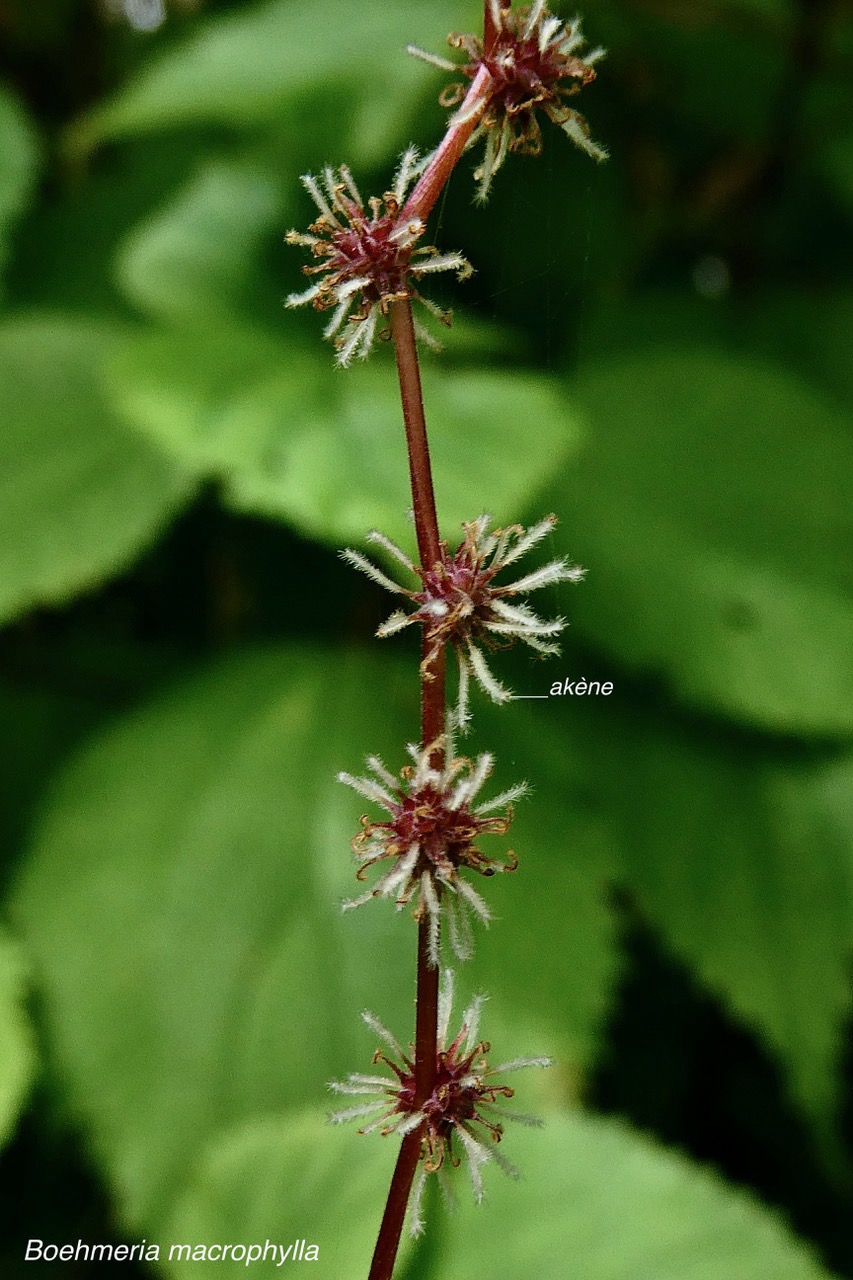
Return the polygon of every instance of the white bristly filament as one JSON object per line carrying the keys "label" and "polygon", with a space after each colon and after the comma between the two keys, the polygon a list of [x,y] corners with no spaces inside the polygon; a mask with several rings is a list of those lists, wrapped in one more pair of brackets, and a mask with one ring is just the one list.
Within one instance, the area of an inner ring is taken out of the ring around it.
{"label": "white bristly filament", "polygon": [[452,952],[463,962],[471,959],[473,952],[473,937],[468,917],[464,907],[454,894],[446,898],[450,941]]}
{"label": "white bristly filament", "polygon": [[468,881],[458,877],[456,883],[457,890],[460,896],[467,900],[483,923],[488,926],[492,918],[491,913],[484,899],[472,886]]}
{"label": "white bristly filament", "polygon": [[458,253],[449,253],[442,255],[438,255],[425,259],[420,259],[412,266],[412,275],[418,275],[449,270],[465,271],[469,265],[464,257]]}
{"label": "white bristly filament", "polygon": [[489,753],[483,753],[478,759],[473,771],[458,783],[448,803],[450,809],[457,810],[464,804],[469,803],[480,790],[493,769],[494,759]]}
{"label": "white bristly filament", "polygon": [[425,229],[424,224],[417,218],[396,227],[394,231],[390,233],[388,239],[402,248],[408,247],[415,242],[423,233]]}
{"label": "white bristly filament", "polygon": [[329,1114],[329,1121],[333,1124],[341,1124],[353,1119],[365,1117],[387,1109],[387,1100],[353,1107]]}
{"label": "white bristly filament", "polygon": [[353,789],[365,798],[373,801],[393,815],[396,811],[397,806],[392,796],[377,782],[369,778],[358,777],[342,771],[337,774],[337,780]]}
{"label": "white bristly filament", "polygon": [[427,1174],[422,1164],[421,1165],[414,1184],[410,1208],[411,1221],[410,1232],[413,1236],[420,1236],[424,1229],[424,1223],[421,1211],[424,1188]]}
{"label": "white bristly filament", "polygon": [[542,15],[545,5],[545,0],[536,0],[531,7],[523,32],[522,39],[528,40],[536,27]]}
{"label": "white bristly filament", "polygon": [[363,199],[352,177],[351,170],[345,165],[341,165],[339,171],[341,177],[352,199],[359,209],[364,209]]}
{"label": "white bristly filament", "polygon": [[333,228],[342,229],[341,225],[322,192],[316,179],[311,174],[301,175],[300,180],[317,207]]}
{"label": "white bristly filament", "polygon": [[469,712],[469,694],[470,678],[468,662],[463,659],[459,664],[459,679],[457,701],[456,723],[460,733],[466,733],[470,719]]}
{"label": "white bristly filament", "polygon": [[355,294],[369,285],[371,280],[367,277],[352,277],[337,287],[335,297],[341,302],[351,297]]}
{"label": "white bristly filament", "polygon": [[557,630],[561,629],[564,624],[562,618],[545,624],[528,606],[523,604],[511,605],[499,598],[494,598],[491,603],[492,611],[508,622],[517,623],[523,630],[531,626],[536,628],[547,627],[553,627]]}
{"label": "white bristly filament", "polygon": [[[540,29],[538,43],[540,53],[544,54],[549,45],[554,41],[554,37],[563,31],[563,24],[561,20],[554,16],[550,16],[542,25]],[[570,48],[576,48],[578,43],[582,43],[582,38],[579,42],[573,38],[570,42]]]}
{"label": "white bristly filament", "polygon": [[489,1075],[494,1076],[525,1068],[548,1068],[554,1065],[554,1059],[545,1056],[537,1057],[518,1057],[491,1068]]}
{"label": "white bristly filament", "polygon": [[563,560],[556,560],[531,572],[520,579],[508,585],[504,590],[521,593],[527,593],[558,582],[566,580],[572,572]]}
{"label": "white bristly filament", "polygon": [[460,69],[453,62],[445,58],[422,49],[409,43],[407,46],[407,53],[424,61],[444,71],[454,72]]}
{"label": "white bristly filament", "polygon": [[405,594],[404,589],[386,575],[371,561],[353,549],[345,548],[339,554],[343,560],[364,574],[378,585],[395,594]]}
{"label": "white bristly filament", "polygon": [[512,694],[498,682],[492,674],[480,650],[469,642],[467,650],[467,656],[472,670],[479,682],[494,701],[500,703],[510,701]]}
{"label": "white bristly filament", "polygon": [[370,1010],[363,1010],[361,1016],[363,1021],[374,1033],[378,1035],[400,1060],[406,1059],[406,1055],[398,1040],[379,1020]]}
{"label": "white bristly filament", "polygon": [[395,1131],[401,1138],[415,1129],[422,1123],[425,1118],[423,1112],[418,1111],[412,1113],[407,1117],[399,1122],[395,1127]]}
{"label": "white bristly filament", "polygon": [[473,1050],[479,1039],[479,1027],[482,1010],[487,998],[484,994],[478,994],[473,999],[463,1016],[462,1022],[466,1030],[466,1038],[463,1051],[466,1055]]}
{"label": "white bristly filament", "polygon": [[341,911],[345,913],[350,910],[355,909],[365,904],[373,899],[376,895],[374,890],[370,889],[356,898],[347,900],[341,903]]}
{"label": "white bristly filament", "polygon": [[[523,556],[552,531],[556,525],[556,520],[553,516],[549,516],[527,530],[509,550],[500,556],[500,561],[502,568],[510,565]],[[493,562],[497,564],[497,556]]]}
{"label": "white bristly filament", "polygon": [[377,628],[376,635],[380,638],[386,638],[398,632],[413,623],[413,618],[409,615],[398,609],[383,623]]}
{"label": "white bristly filament", "polygon": [[493,1155],[492,1151],[481,1143],[477,1139],[464,1124],[456,1124],[454,1130],[464,1147],[474,1192],[475,1199],[478,1204],[483,1200],[484,1191],[481,1168]]}
{"label": "white bristly filament", "polygon": [[440,908],[432,876],[429,871],[424,871],[421,876],[421,897],[428,913],[428,954],[429,962],[432,967],[438,967],[439,961],[439,940]]}
{"label": "white bristly filament", "polygon": [[414,574],[417,574],[416,566],[406,552],[380,531],[374,529],[367,534],[367,541],[372,544],[381,546]]}
{"label": "white bristly filament", "polygon": [[442,971],[438,999],[437,1034],[437,1041],[439,1048],[443,1050],[447,1047],[447,1041],[449,1023],[454,997],[455,976],[452,969],[446,969]]}
{"label": "white bristly filament", "polygon": [[338,332],[345,320],[352,306],[352,299],[344,299],[334,311],[331,319],[324,329],[322,335],[326,338],[331,338]]}
{"label": "white bristly filament", "polygon": [[529,787],[525,781],[509,788],[492,799],[477,806],[474,812],[479,815],[488,813],[495,809],[508,805],[523,797],[529,793]]}
{"label": "white bristly filament", "polygon": [[571,140],[594,159],[601,162],[608,158],[608,152],[593,141],[590,137],[586,127],[577,113],[572,112],[566,120],[560,126]]}
{"label": "white bristly filament", "polygon": [[398,203],[402,204],[406,192],[418,163],[418,152],[414,146],[409,146],[402,155],[394,180],[393,192]]}
{"label": "white bristly filament", "polygon": [[373,755],[367,757],[366,762],[367,767],[378,777],[380,781],[390,788],[395,789],[399,780],[394,777],[387,768],[382,760],[377,756]]}
{"label": "white bristly filament", "polygon": [[319,295],[321,291],[321,285],[315,284],[299,294],[292,294],[288,295],[285,301],[285,305],[289,308],[294,308],[305,304],[311,301]]}
{"label": "white bristly filament", "polygon": [[420,850],[418,843],[412,845],[405,855],[400,859],[396,867],[385,876],[382,881],[383,887],[381,896],[389,897],[395,894],[400,886],[408,880],[412,873],[416,864]]}

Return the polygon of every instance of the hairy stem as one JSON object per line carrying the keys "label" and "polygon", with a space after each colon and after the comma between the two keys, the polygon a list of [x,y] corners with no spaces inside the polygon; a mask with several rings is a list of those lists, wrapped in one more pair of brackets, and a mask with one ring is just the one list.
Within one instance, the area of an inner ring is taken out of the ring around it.
{"label": "hairy stem", "polygon": [[[440,544],[422,394],[421,381],[410,299],[402,299],[391,304],[390,316],[407,442],[414,515],[419,556],[422,568],[431,568],[440,560]],[[424,725],[424,746],[438,736]]]}
{"label": "hairy stem", "polygon": [[[441,551],[416,341],[410,300],[404,299],[391,304],[391,330],[394,343],[407,443],[414,515],[419,556],[422,568],[430,568],[440,561]],[[421,683],[421,739],[424,747],[436,742],[444,732],[445,708],[445,666],[443,649],[427,666],[428,647],[424,643]]]}
{"label": "hairy stem", "polygon": [[[402,299],[391,303],[390,316],[406,436],[418,552],[422,568],[432,567],[442,558],[415,332],[410,300]],[[443,139],[401,212],[400,217],[426,219],[475,129],[488,96],[489,72],[482,67],[474,78],[460,110],[454,116]],[[415,1048],[415,1099],[420,1104],[432,1093],[436,1068],[439,976],[438,967],[430,965],[429,920],[424,916],[418,927],[417,988]],[[374,1252],[368,1280],[391,1280],[411,1190],[420,1155],[422,1134],[420,1128],[402,1139]],[[444,731],[446,694],[445,654],[443,649],[427,664],[428,648],[424,640],[421,669],[421,740],[424,747],[439,741]],[[486,3],[486,35],[495,35]],[[436,748],[434,763],[440,768],[442,749]]]}
{"label": "hairy stem", "polygon": [[[415,334],[410,301],[406,299],[391,304],[391,330],[394,343],[406,435],[418,551],[422,568],[438,563],[441,552]],[[439,970],[430,964],[429,921],[425,915],[418,925],[417,989],[415,1048],[415,1101],[419,1104],[427,1100],[433,1089],[437,1051],[438,992]],[[420,1128],[404,1138],[397,1159],[369,1274],[369,1280],[391,1280],[411,1189],[419,1160],[422,1134]],[[428,647],[424,644],[421,672],[421,737],[423,747],[438,741],[444,730],[445,706],[445,655],[442,649],[427,666]],[[436,747],[435,764],[440,768],[442,751]]]}
{"label": "hairy stem", "polygon": [[[369,1274],[368,1280],[391,1280],[411,1191],[420,1156],[422,1130],[418,1128],[402,1140],[394,1170]],[[428,922],[424,920],[419,923],[415,1065],[417,1102],[423,1102],[432,1090],[437,1046],[438,968],[429,966],[428,957]]]}
{"label": "hairy stem", "polygon": [[432,966],[429,961],[428,920],[424,917],[419,923],[418,942],[416,1028],[415,1069],[415,1100],[417,1104],[423,1103],[432,1093],[434,1083],[437,1051],[438,988],[439,971],[438,966]]}
{"label": "hairy stem", "polygon": [[487,54],[491,53],[493,47],[497,36],[497,28],[493,16],[492,7],[489,0],[484,0],[484,35],[483,42],[484,52]]}
{"label": "hairy stem", "polygon": [[[431,567],[440,560],[441,552],[417,351],[410,300],[394,302],[391,309],[391,329],[394,342],[407,442],[417,541],[422,568]],[[428,920],[420,920],[418,939],[417,1000],[415,1056],[416,1101],[422,1102],[432,1091],[437,1045],[438,968],[429,964]],[[445,656],[443,648],[427,665],[429,647],[424,639],[421,669],[421,739],[424,747],[437,742],[444,731],[446,697]],[[436,748],[434,764],[440,768],[442,751]]]}
{"label": "hairy stem", "polygon": [[391,1280],[412,1185],[420,1155],[421,1131],[417,1130],[403,1138],[392,1177],[386,1206],[372,1260],[368,1280]]}
{"label": "hairy stem", "polygon": [[401,222],[415,218],[425,221],[435,204],[454,167],[458,162],[479,120],[488,100],[488,91],[492,82],[488,69],[481,65],[471,84],[463,102],[452,117],[443,139],[407,200],[400,215]]}

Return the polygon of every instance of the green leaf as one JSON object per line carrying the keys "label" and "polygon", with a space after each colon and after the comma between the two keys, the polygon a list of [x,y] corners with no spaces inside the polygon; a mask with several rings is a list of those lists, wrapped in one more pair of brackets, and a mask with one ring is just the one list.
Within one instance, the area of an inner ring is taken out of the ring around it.
{"label": "green leaf", "polygon": [[[294,367],[294,400],[298,394],[299,368],[287,343],[256,329],[222,322],[209,333],[194,329],[172,332],[149,330],[134,335],[115,353],[106,370],[106,390],[115,408],[157,446],[199,477],[214,475],[224,479],[241,467],[258,468],[263,464],[266,440],[263,434],[253,438],[249,422],[234,422],[231,404],[247,390],[270,376],[270,369]],[[309,389],[320,373],[302,356],[303,373]],[[280,434],[290,433],[291,423],[279,424]]]}
{"label": "green leaf", "polygon": [[75,693],[32,687],[26,678],[20,681],[0,680],[0,757],[4,762],[0,774],[0,812],[4,816],[0,831],[0,895],[5,887],[11,863],[18,853],[38,798],[48,778],[69,748],[93,722],[98,710],[96,701]]}
{"label": "green leaf", "polygon": [[282,194],[278,182],[247,162],[216,160],[203,164],[189,182],[166,205],[133,230],[120,247],[116,262],[116,274],[120,288],[141,309],[166,320],[204,321],[211,326],[246,301],[258,274],[257,256],[261,244],[282,222]]}
{"label": "green leaf", "polygon": [[28,316],[0,328],[0,399],[4,406],[3,432],[0,436],[0,618],[11,618],[38,604],[56,604],[93,587],[128,564],[160,530],[189,491],[185,474],[150,445],[123,427],[104,402],[99,385],[99,369],[119,338],[107,324],[58,316]]}
{"label": "green leaf", "polygon": [[[356,891],[349,845],[365,803],[334,780],[337,769],[359,770],[364,755],[378,750],[396,768],[417,722],[414,679],[360,655],[279,649],[229,663],[140,712],[97,740],[66,771],[48,809],[16,898],[16,910],[38,968],[51,1037],[73,1098],[130,1222],[158,1225],[193,1159],[219,1129],[257,1115],[318,1101],[327,1079],[369,1063],[374,1038],[359,1022],[358,1011],[368,1005],[406,1039],[411,1018],[414,929],[410,918],[378,902],[342,917],[337,904]],[[526,905],[493,927],[508,947],[504,968],[522,965],[514,980],[517,1002],[500,1004],[497,1021],[535,1034],[543,1051],[566,1045],[575,1071],[585,1066],[613,979],[611,925],[578,875],[565,874],[557,883],[580,898],[578,938],[555,971],[573,986],[550,1017],[545,1000],[530,997],[530,927]],[[539,912],[546,869],[533,856],[518,877],[522,899]],[[590,950],[575,976],[568,970],[582,943]],[[510,1055],[525,1049],[507,1037],[502,1046]],[[501,774],[496,792],[514,780]]]}
{"label": "green leaf", "polygon": [[332,18],[319,13],[313,0],[276,0],[241,13],[219,17],[200,26],[192,37],[156,58],[112,100],[97,108],[77,126],[78,139],[87,142],[204,121],[250,127],[279,119],[308,91],[326,90],[340,82],[347,85],[349,101],[339,120],[339,144],[357,143],[361,124],[375,137],[377,106],[390,100],[407,106],[430,83],[427,71],[404,53],[408,41],[439,48],[448,30],[476,19],[477,7],[469,3],[467,15],[454,0],[403,0],[388,6],[359,5],[343,8]]}
{"label": "green leaf", "polygon": [[[359,762],[357,693],[375,682],[375,672],[309,659],[285,649],[229,666],[141,712],[95,742],[65,773],[22,884],[17,907],[44,985],[50,1029],[76,1105],[88,1122],[98,1152],[129,1220],[151,1224],[164,1212],[189,1161],[219,1127],[254,1114],[318,1099],[327,1079],[345,1066],[365,995],[356,995],[361,975],[341,967],[342,931],[336,905],[350,887],[345,791],[334,782],[335,768]],[[407,922],[378,915],[367,926],[389,925],[384,944]],[[339,1035],[331,1037],[329,1006],[340,1011]],[[399,712],[384,708],[390,724],[399,724]],[[339,728],[318,741],[318,726]],[[364,925],[347,918],[350,937]],[[377,723],[366,706],[365,729]],[[310,1029],[311,1049],[307,1053],[302,1031]]]}
{"label": "green leaf", "polygon": [[[545,1052],[557,1057],[561,1069],[541,1082],[541,1092],[553,1102],[577,1096],[595,1059],[619,975],[619,942],[616,922],[607,905],[606,890],[619,869],[608,828],[560,805],[551,787],[536,775],[536,800],[525,801],[513,824],[511,842],[520,859],[519,871],[488,886],[487,898],[496,922],[477,939],[476,966],[487,978],[489,1039],[499,1046],[502,1058]],[[544,966],[532,963],[532,951],[542,939],[549,939],[548,963]]]}
{"label": "green leaf", "polygon": [[[332,1129],[319,1111],[286,1118],[264,1119],[219,1137],[203,1161],[178,1205],[164,1235],[171,1245],[206,1243],[223,1240],[266,1247],[269,1241],[285,1250],[302,1240],[318,1249],[317,1265],[311,1268],[312,1276],[337,1280],[346,1275],[366,1276],[396,1153],[396,1142],[360,1138],[354,1129]],[[166,1273],[177,1278],[197,1276],[199,1263],[177,1261],[177,1253]],[[227,1260],[217,1264],[217,1273],[226,1276],[245,1276],[247,1262]],[[266,1275],[274,1275],[272,1250],[266,1263],[254,1263],[252,1269]],[[275,1265],[286,1269],[292,1259],[282,1262],[278,1253]],[[408,1251],[408,1241],[404,1236],[400,1258]],[[164,1249],[161,1261],[169,1262]]]}
{"label": "green leaf", "polygon": [[849,495],[853,486],[853,444],[836,409],[791,374],[708,351],[670,349],[602,363],[581,376],[574,389],[593,426],[584,456],[548,494],[547,503],[565,517],[560,528],[565,548],[591,572],[573,599],[573,620],[583,633],[631,669],[664,675],[678,696],[687,702],[788,734],[848,735],[853,729],[853,613],[849,567],[851,532]]}
{"label": "green leaf", "polygon": [[619,1126],[579,1114],[547,1117],[544,1132],[508,1128],[501,1148],[522,1173],[517,1183],[488,1168],[486,1201],[476,1208],[459,1185],[460,1213],[449,1225],[448,1255],[435,1280],[458,1280],[475,1275],[500,1276],[502,1280],[525,1280],[533,1274],[542,1280],[565,1280],[567,1269],[584,1280],[708,1280],[817,1280],[826,1275],[802,1244],[789,1234],[775,1216],[742,1193],[725,1188],[714,1176]]}
{"label": "green leaf", "polygon": [[[567,1264],[584,1280],[741,1280],[825,1280],[827,1274],[775,1216],[742,1192],[726,1188],[716,1177],[619,1126],[583,1114],[548,1114],[543,1131],[508,1126],[501,1148],[522,1173],[517,1183],[487,1165],[485,1203],[474,1206],[464,1167],[450,1173],[459,1202],[459,1212],[427,1227],[429,1239],[438,1225],[442,1250],[429,1269],[430,1280],[454,1280],[483,1275],[509,1280],[565,1280]],[[289,1243],[300,1238],[317,1245],[319,1255],[311,1274],[331,1280],[365,1274],[386,1190],[380,1174],[388,1172],[395,1145],[385,1139],[324,1131],[319,1115],[285,1121],[269,1120],[223,1137],[204,1161],[169,1227],[169,1242]],[[191,1264],[172,1265],[167,1272],[178,1280],[191,1274]],[[222,1263],[222,1275],[244,1274],[245,1264]],[[447,1208],[437,1199],[433,1207],[444,1218]],[[271,1258],[263,1273],[273,1274]]]}
{"label": "green leaf", "polygon": [[608,820],[621,852],[622,875],[667,943],[742,1020],[759,1033],[780,1059],[792,1095],[811,1119],[828,1157],[837,1164],[837,1113],[841,1097],[844,1036],[851,1009],[849,963],[853,940],[853,756],[791,750],[715,733],[706,725],[691,729],[669,719],[627,712],[618,682],[609,707],[551,701],[538,717],[540,741],[559,742],[562,720],[570,713],[572,748],[564,747],[563,775],[569,785]]}
{"label": "green leaf", "polygon": [[34,185],[38,161],[38,147],[33,129],[22,108],[5,87],[0,86],[0,271],[4,267],[8,252],[8,233],[11,226],[26,208]]}
{"label": "green leaf", "polygon": [[[285,519],[304,534],[335,546],[362,539],[375,526],[409,546],[413,536],[406,514],[411,504],[401,412],[395,377],[377,352],[372,363],[347,370],[334,369],[330,353],[308,351],[242,330],[220,328],[214,335],[150,333],[130,341],[110,369],[112,397],[118,409],[184,466],[225,480],[225,498],[237,509]],[[448,537],[457,536],[461,522],[488,510],[510,520],[558,468],[579,437],[578,414],[551,380],[535,375],[486,370],[461,372],[431,367],[423,372],[436,484]],[[477,495],[472,500],[469,476],[477,474]],[[527,438],[536,448],[518,447]]]}
{"label": "green leaf", "polygon": [[100,315],[122,314],[127,311],[114,283],[114,258],[120,244],[135,226],[150,218],[157,207],[171,200],[209,150],[209,143],[189,130],[170,136],[166,145],[157,137],[140,137],[112,150],[108,163],[80,161],[80,171],[86,179],[63,184],[61,198],[40,200],[31,211],[17,239],[15,259],[10,274],[10,289],[19,305],[55,312],[63,311]]}
{"label": "green leaf", "polygon": [[[559,1059],[560,1069],[543,1077],[543,1097],[554,1087],[574,1097],[589,1065],[595,1061],[601,1034],[620,975],[620,948],[616,920],[608,905],[609,890],[619,875],[621,850],[611,824],[580,805],[568,781],[576,776],[579,762],[572,747],[561,741],[560,726],[543,736],[541,718],[519,706],[498,709],[481,706],[473,718],[484,749],[495,744],[507,785],[527,780],[534,794],[516,804],[509,840],[520,861],[517,873],[497,877],[488,887],[488,902],[497,922],[477,941],[476,966],[488,975],[488,1033],[504,1058],[547,1051]],[[547,966],[532,959],[542,938],[550,940]],[[476,753],[474,745],[465,740],[465,753]]]}
{"label": "green leaf", "polygon": [[24,966],[18,949],[4,931],[0,929],[0,1149],[10,1136],[34,1074],[36,1059],[30,1029],[22,1007],[24,995]]}

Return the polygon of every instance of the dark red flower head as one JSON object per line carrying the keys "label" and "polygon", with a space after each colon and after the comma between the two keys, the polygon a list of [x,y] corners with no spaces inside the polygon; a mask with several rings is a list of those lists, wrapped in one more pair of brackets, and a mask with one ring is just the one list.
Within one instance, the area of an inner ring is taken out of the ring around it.
{"label": "dark red flower head", "polygon": [[[456,756],[443,738],[423,749],[410,745],[411,763],[395,778],[377,756],[367,758],[370,775],[362,777],[340,772],[339,780],[385,810],[388,817],[382,821],[362,816],[361,830],[352,842],[361,880],[374,865],[387,861],[388,867],[369,891],[344,905],[350,909],[376,898],[392,898],[400,908],[413,901],[416,919],[429,918],[430,963],[438,965],[439,922],[443,910],[448,920],[451,947],[458,958],[469,959],[473,949],[469,911],[487,925],[491,917],[487,904],[462,873],[471,870],[487,877],[516,868],[518,862],[511,850],[502,858],[483,853],[479,843],[484,836],[506,834],[512,821],[512,802],[527,793],[525,784],[514,786],[487,802],[476,803],[477,795],[492,772],[493,757],[485,752],[476,761]],[[440,769],[435,766],[436,756],[444,754]]]}
{"label": "dark red flower head", "polygon": [[422,1230],[419,1208],[426,1175],[437,1172],[449,1199],[453,1199],[447,1180],[448,1165],[455,1168],[465,1158],[478,1203],[483,1197],[482,1166],[492,1160],[511,1176],[519,1176],[498,1149],[505,1119],[538,1125],[537,1118],[507,1110],[502,1104],[514,1096],[514,1090],[495,1079],[523,1067],[546,1067],[553,1064],[548,1057],[522,1057],[490,1067],[487,1056],[491,1046],[479,1037],[479,1020],[485,996],[475,997],[463,1015],[461,1027],[453,1039],[448,1038],[454,991],[453,972],[443,971],[439,1002],[436,1063],[432,1091],[422,1104],[416,1102],[414,1061],[393,1035],[371,1012],[363,1013],[364,1021],[381,1039],[394,1058],[377,1048],[373,1061],[388,1068],[392,1076],[355,1073],[329,1086],[334,1093],[363,1098],[361,1102],[330,1116],[333,1124],[363,1118],[362,1134],[375,1131],[402,1136],[421,1129],[421,1171],[413,1194],[412,1229],[415,1234]]}
{"label": "dark red flower head", "polygon": [[[458,253],[441,254],[432,246],[415,247],[426,230],[420,219],[400,217],[405,192],[418,170],[417,154],[412,147],[402,157],[391,192],[364,201],[347,166],[325,168],[321,182],[311,175],[303,175],[302,182],[321,214],[305,233],[290,230],[285,237],[287,243],[306,247],[316,261],[303,267],[304,274],[319,277],[305,292],[289,295],[286,301],[289,308],[311,303],[317,310],[335,309],[323,335],[334,340],[340,364],[346,366],[355,358],[364,358],[370,351],[379,321],[395,300],[415,299],[443,323],[449,323],[449,315],[421,296],[414,284],[425,275],[453,269],[461,279],[471,274],[470,264]],[[416,323],[417,335],[433,346],[438,345],[425,329]]]}
{"label": "dark red flower head", "polygon": [[566,23],[549,12],[544,0],[515,9],[499,0],[489,0],[490,29],[487,41],[471,34],[452,34],[447,41],[468,58],[460,65],[410,46],[410,52],[436,66],[462,74],[467,79],[450,84],[439,98],[444,106],[457,107],[464,99],[468,85],[483,67],[489,72],[490,89],[470,109],[480,116],[468,146],[484,136],[486,146],[484,158],[475,175],[479,183],[478,198],[484,199],[497,172],[509,151],[538,155],[543,145],[537,114],[540,110],[596,161],[606,160],[607,152],[592,140],[585,118],[567,103],[596,77],[595,65],[605,52],[599,48],[580,54],[585,41],[578,20]]}

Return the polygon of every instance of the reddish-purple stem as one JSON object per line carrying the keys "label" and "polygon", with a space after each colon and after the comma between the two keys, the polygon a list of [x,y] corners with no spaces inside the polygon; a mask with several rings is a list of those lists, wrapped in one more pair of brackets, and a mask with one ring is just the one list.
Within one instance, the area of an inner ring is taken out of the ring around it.
{"label": "reddish-purple stem", "polygon": [[482,64],[473,79],[463,102],[451,119],[443,139],[407,200],[400,214],[400,221],[416,218],[425,221],[435,204],[454,167],[458,162],[479,120],[488,99],[488,89],[491,79],[488,69]]}
{"label": "reddish-purple stem", "polygon": [[[441,552],[415,334],[410,301],[406,299],[391,303],[391,330],[394,343],[408,451],[416,535],[422,568],[432,567],[440,560]],[[423,918],[419,924],[418,945],[418,977],[415,1058],[416,1100],[421,1103],[431,1093],[435,1068],[438,985],[438,968],[429,964],[427,919]],[[445,656],[443,648],[428,665],[426,661],[430,648],[424,639],[422,651],[421,680],[421,740],[423,748],[438,742],[444,732],[445,710]],[[441,767],[443,752],[436,747],[433,762],[436,767]]]}
{"label": "reddish-purple stem", "polygon": [[[406,435],[418,552],[422,568],[433,567],[441,558],[441,548],[432,477],[415,332],[410,300],[402,299],[391,304],[390,316]],[[478,123],[481,113],[477,105],[486,106],[490,76],[485,67],[479,68],[462,105],[452,119],[443,140],[401,211],[400,220],[415,218],[425,221]],[[429,924],[425,915],[418,926],[417,992],[415,1046],[415,1099],[420,1104],[432,1093],[436,1068],[439,970],[430,963]],[[420,1128],[402,1139],[367,1280],[391,1280],[413,1182],[419,1161],[422,1137]],[[446,692],[444,649],[426,665],[428,650],[424,642],[421,669],[421,740],[423,748],[438,742],[444,732]],[[484,2],[484,37],[487,50],[495,38],[488,0]],[[439,746],[434,752],[434,765],[440,768],[444,752]]]}
{"label": "reddish-purple stem", "polygon": [[[390,316],[406,435],[417,543],[421,566],[425,569],[432,568],[440,559],[440,543],[423,404],[422,390],[411,304],[408,298],[391,303]],[[424,727],[424,746],[439,735]]]}
{"label": "reddish-purple stem", "polygon": [[[441,553],[415,335],[410,302],[407,298],[391,304],[391,331],[394,342],[408,452],[417,543],[422,567],[435,565]],[[430,963],[429,924],[425,915],[418,925],[417,992],[415,1046],[415,1102],[424,1102],[432,1092],[437,1058],[438,968]],[[391,1280],[410,1193],[420,1154],[421,1132],[420,1128],[402,1140],[369,1273],[369,1280]],[[421,740],[424,747],[437,742],[444,731],[445,705],[445,655],[443,649],[427,666],[422,662],[421,689]],[[437,747],[434,762],[439,768],[443,752]],[[428,655],[424,644],[423,659]]]}
{"label": "reddish-purple stem", "polygon": [[421,1132],[419,1128],[403,1138],[393,1173],[384,1214],[373,1256],[368,1280],[391,1280],[411,1189],[420,1156]]}
{"label": "reddish-purple stem", "polygon": [[497,35],[497,28],[492,15],[492,10],[488,0],[484,0],[484,33],[483,44],[485,55],[491,54]]}

